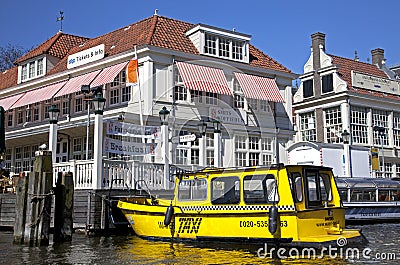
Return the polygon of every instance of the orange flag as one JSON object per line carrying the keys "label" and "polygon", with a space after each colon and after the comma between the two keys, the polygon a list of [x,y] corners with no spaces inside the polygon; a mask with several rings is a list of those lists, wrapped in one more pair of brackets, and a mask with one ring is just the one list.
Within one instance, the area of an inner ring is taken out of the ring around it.
{"label": "orange flag", "polygon": [[130,60],[127,66],[127,83],[137,83],[138,81],[138,60],[136,59],[132,60]]}

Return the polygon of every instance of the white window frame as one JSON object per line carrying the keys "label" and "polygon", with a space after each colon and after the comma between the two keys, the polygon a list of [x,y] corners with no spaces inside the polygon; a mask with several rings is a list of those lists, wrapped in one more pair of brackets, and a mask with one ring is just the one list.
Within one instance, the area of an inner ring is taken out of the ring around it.
{"label": "white window frame", "polygon": [[328,143],[341,143],[342,141],[342,137],[341,135],[343,131],[343,128],[341,112],[341,107],[339,106],[338,106],[330,108],[324,109],[325,124],[324,128],[325,134],[325,141]]}
{"label": "white window frame", "polygon": [[301,137],[302,141],[306,141],[315,142],[316,140],[316,122],[315,111],[310,111],[312,112],[308,112],[299,114],[300,118],[300,129]]}

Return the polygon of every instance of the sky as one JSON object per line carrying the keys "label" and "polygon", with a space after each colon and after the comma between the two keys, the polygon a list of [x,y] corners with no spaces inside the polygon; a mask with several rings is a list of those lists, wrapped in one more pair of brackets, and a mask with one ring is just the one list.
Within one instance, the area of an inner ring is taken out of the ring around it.
{"label": "sky", "polygon": [[353,59],[356,50],[361,61],[367,62],[368,57],[371,61],[371,50],[382,47],[385,51],[388,66],[400,63],[400,35],[396,30],[399,20],[400,1],[394,0],[273,0],[246,0],[242,1],[210,0],[193,1],[187,0],[145,0],[141,1],[127,0],[99,0],[93,1],[83,0],[2,0],[0,7],[0,46],[13,45],[28,49],[38,46],[59,31],[61,25],[57,21],[60,11],[64,11],[63,32],[65,33],[93,38],[126,26],[153,15],[156,8],[159,15],[195,24],[201,23],[229,30],[235,28],[237,32],[251,35],[252,44],[295,73],[299,74],[303,73],[303,67],[310,55],[311,33],[322,32],[326,34],[326,53]]}

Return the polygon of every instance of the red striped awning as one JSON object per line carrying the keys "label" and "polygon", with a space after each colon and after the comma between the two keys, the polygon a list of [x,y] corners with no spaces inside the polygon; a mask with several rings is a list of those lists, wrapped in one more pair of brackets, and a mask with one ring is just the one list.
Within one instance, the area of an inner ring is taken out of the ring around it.
{"label": "red striped awning", "polygon": [[245,97],[264,100],[276,102],[285,102],[274,79],[257,76],[241,73],[234,72],[234,74],[240,85],[244,93]]}
{"label": "red striped awning", "polygon": [[82,75],[73,78],[69,80],[68,81],[62,89],[53,97],[58,97],[69,94],[73,93],[78,92],[81,90],[81,86],[84,85],[89,85],[101,70],[97,70],[97,71],[92,72]]}
{"label": "red striped awning", "polygon": [[124,62],[119,64],[111,66],[110,66],[102,70],[102,71],[93,81],[90,85],[92,87],[94,87],[106,84],[112,82],[119,73],[124,69],[128,62]]}
{"label": "red striped awning", "polygon": [[11,96],[0,99],[0,106],[2,106],[3,107],[5,111],[9,110],[25,93],[22,93],[18,94]]}
{"label": "red striped awning", "polygon": [[23,106],[27,106],[27,105],[47,100],[52,98],[55,93],[56,95],[57,91],[59,91],[62,86],[66,84],[66,81],[65,81],[53,84],[43,87],[34,90],[28,91],[11,107],[13,108],[17,108]]}
{"label": "red striped awning", "polygon": [[220,69],[214,68],[188,63],[180,62],[176,62],[177,66],[183,81],[185,87],[192,90],[196,90],[215,93],[222,94],[226,94],[231,95],[232,93],[228,85],[224,72]]}

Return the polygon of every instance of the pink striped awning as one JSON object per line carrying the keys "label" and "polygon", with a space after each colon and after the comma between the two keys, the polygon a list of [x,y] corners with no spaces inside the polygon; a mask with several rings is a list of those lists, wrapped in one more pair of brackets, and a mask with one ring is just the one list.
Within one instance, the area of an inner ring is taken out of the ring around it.
{"label": "pink striped awning", "polygon": [[75,77],[69,80],[61,90],[57,92],[57,94],[53,97],[58,97],[69,94],[73,93],[78,92],[81,90],[81,86],[84,85],[89,85],[101,70],[97,70],[97,71],[92,72]]}
{"label": "pink striped awning", "polygon": [[214,68],[188,63],[180,62],[176,62],[177,66],[183,81],[185,87],[192,90],[196,90],[215,93],[222,94],[226,94],[231,95],[232,93],[228,85],[224,72],[220,69]]}
{"label": "pink striped awning", "polygon": [[2,106],[3,107],[5,111],[9,110],[25,93],[20,93],[15,95],[3,98],[0,99],[0,106]]}
{"label": "pink striped awning", "polygon": [[90,85],[92,87],[94,87],[106,84],[112,82],[115,78],[126,66],[128,62],[124,62],[116,65],[110,66],[102,70],[102,71],[93,81]]}
{"label": "pink striped awning", "polygon": [[276,102],[285,102],[274,79],[257,76],[241,73],[234,72],[234,74],[240,85],[245,96],[245,97],[264,100]]}
{"label": "pink striped awning", "polygon": [[65,81],[53,84],[43,87],[34,90],[28,91],[11,107],[13,108],[17,108],[22,106],[26,106],[33,103],[37,103],[38,102],[47,100],[52,98],[54,94],[56,94],[60,89],[63,85],[65,85],[66,81]]}

